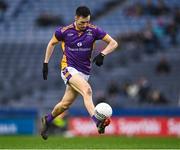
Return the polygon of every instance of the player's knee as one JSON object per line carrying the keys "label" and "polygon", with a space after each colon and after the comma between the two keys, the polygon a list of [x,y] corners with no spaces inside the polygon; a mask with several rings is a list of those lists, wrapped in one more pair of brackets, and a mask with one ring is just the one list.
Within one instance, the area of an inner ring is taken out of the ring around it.
{"label": "player's knee", "polygon": [[88,87],[84,89],[84,92],[85,96],[92,96],[92,89],[89,87]]}

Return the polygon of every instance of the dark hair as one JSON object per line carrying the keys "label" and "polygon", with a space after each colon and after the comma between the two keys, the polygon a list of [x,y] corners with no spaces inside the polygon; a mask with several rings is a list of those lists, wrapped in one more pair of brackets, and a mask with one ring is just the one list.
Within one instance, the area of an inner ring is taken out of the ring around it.
{"label": "dark hair", "polygon": [[90,15],[91,15],[90,9],[88,7],[84,6],[79,6],[76,10],[76,15],[79,16],[86,17]]}

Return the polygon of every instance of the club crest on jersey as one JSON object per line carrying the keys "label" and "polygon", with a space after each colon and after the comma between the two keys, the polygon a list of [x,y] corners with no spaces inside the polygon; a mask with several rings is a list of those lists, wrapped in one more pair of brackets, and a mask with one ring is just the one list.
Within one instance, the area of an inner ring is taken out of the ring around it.
{"label": "club crest on jersey", "polygon": [[79,47],[83,46],[82,45],[82,42],[78,42],[77,45]]}
{"label": "club crest on jersey", "polygon": [[67,36],[73,36],[73,33],[68,33]]}

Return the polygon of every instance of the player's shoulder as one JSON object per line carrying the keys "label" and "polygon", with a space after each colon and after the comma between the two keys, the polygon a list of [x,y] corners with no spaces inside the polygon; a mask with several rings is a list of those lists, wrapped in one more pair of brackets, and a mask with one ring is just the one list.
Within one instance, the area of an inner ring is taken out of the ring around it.
{"label": "player's shoulder", "polygon": [[60,27],[56,30],[60,30],[61,32],[62,33],[68,30],[69,29],[74,28],[74,26],[75,25],[71,24],[66,26]]}
{"label": "player's shoulder", "polygon": [[92,29],[97,29],[97,26],[91,23],[90,24],[89,22],[88,27]]}

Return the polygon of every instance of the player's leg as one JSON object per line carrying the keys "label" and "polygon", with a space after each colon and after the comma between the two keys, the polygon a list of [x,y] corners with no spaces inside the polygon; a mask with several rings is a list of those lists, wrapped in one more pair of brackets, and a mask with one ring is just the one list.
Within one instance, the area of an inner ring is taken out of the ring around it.
{"label": "player's leg", "polygon": [[56,117],[62,113],[69,108],[69,107],[74,101],[78,95],[78,92],[71,87],[72,86],[67,85],[65,93],[62,99],[54,108],[51,114],[52,114],[53,117]]}
{"label": "player's leg", "polygon": [[85,106],[89,113],[92,118],[96,124],[98,128],[98,132],[101,134],[105,132],[105,127],[109,125],[110,124],[110,120],[108,119],[102,120],[104,121],[100,120],[99,120],[95,117],[94,113],[95,113],[94,111],[95,107],[92,100],[92,91],[91,87],[87,81],[78,74],[73,75],[70,79],[69,82],[69,83],[73,88],[83,96]]}
{"label": "player's leg", "polygon": [[72,86],[67,85],[64,96],[63,97],[61,101],[56,105],[51,113],[47,115],[42,118],[42,122],[41,137],[42,135],[43,139],[47,139],[48,138],[48,134],[47,133],[49,125],[53,120],[56,117],[60,115],[66,110],[67,110],[72,103],[73,103],[76,98],[78,94],[78,92],[71,87]]}
{"label": "player's leg", "polygon": [[91,87],[87,81],[81,76],[78,74],[76,74],[72,76],[69,81],[70,86],[72,87],[79,93],[83,96],[84,103],[87,110],[91,117],[92,116],[94,115],[94,109],[95,107],[92,100],[92,91]]}

